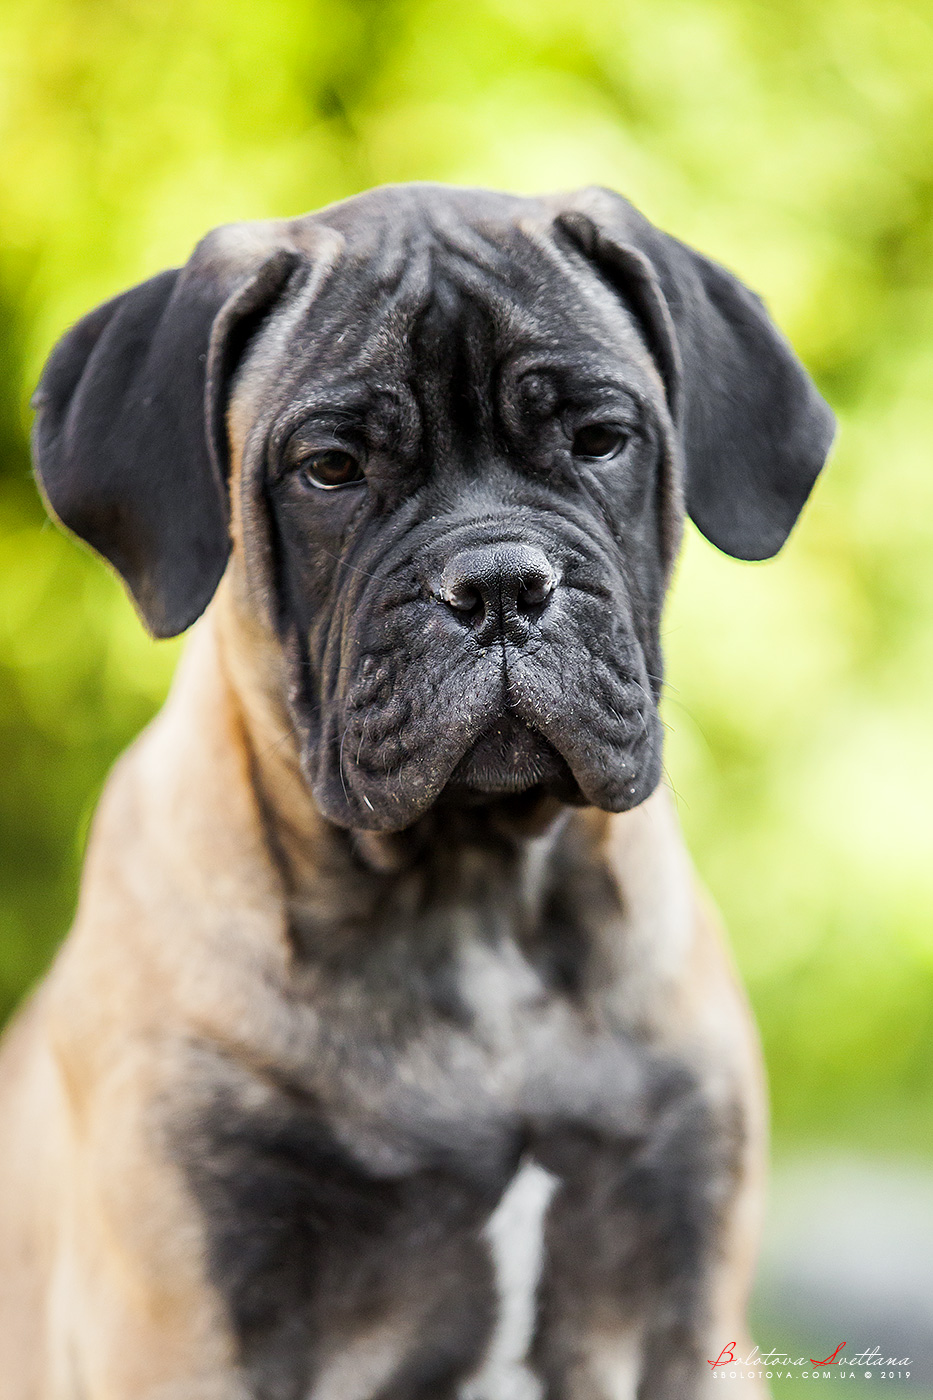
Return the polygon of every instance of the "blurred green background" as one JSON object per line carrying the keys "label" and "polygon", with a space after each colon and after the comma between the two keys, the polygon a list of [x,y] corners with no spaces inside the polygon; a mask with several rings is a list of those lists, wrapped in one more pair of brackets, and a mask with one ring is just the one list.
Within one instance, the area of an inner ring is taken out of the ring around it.
{"label": "blurred green background", "polygon": [[669,772],[697,865],[722,908],[762,1027],[772,1084],[777,1142],[933,1155],[933,338],[933,9],[921,0],[658,0],[474,0],[470,6],[415,0],[7,0],[0,11],[0,668],[0,1006],[5,1014],[46,965],[71,916],[87,822],[110,762],[162,701],[180,645],[147,641],[118,585],[101,564],[47,523],[29,476],[27,398],[53,340],[76,316],[126,285],[183,260],[204,230],[223,221],[297,213],[379,182],[420,178],[536,191],[600,182],[621,189],[661,225],[729,265],[764,295],[840,416],[841,432],[833,463],[792,541],[776,562],[755,566],[728,561],[691,532],[667,617]]}

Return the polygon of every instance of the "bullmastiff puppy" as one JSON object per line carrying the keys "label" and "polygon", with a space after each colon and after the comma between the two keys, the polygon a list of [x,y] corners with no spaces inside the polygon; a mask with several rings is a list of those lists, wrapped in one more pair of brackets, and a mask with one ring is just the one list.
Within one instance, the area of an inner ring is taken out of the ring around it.
{"label": "bullmastiff puppy", "polygon": [[114,769],[93,824],[76,923],[51,972],[8,1033],[0,1063],[0,1393],[9,1400],[690,1400],[728,1387],[711,1363],[743,1336],[762,1191],[765,1114],[757,1040],[714,921],[697,890],[661,774],[659,618],[686,511],[718,547],[744,560],[774,555],[791,529],[831,445],[832,416],[758,300],[727,272],[656,229],[619,196],[602,190],[539,199],[418,185],[379,189],[300,219],[220,228],[201,241],[186,266],[157,276],[90,313],[55,347],[38,389],[34,460],[51,511],[117,569],[154,636],[195,628],[166,708]]}

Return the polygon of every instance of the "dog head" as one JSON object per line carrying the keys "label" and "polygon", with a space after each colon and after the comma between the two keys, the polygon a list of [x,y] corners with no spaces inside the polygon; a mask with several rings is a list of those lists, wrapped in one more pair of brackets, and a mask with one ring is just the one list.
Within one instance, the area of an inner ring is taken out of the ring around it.
{"label": "dog head", "polygon": [[[709,540],[737,558],[764,559],[779,550],[812,487],[833,438],[833,417],[758,300],[727,272],[656,229],[621,198],[602,190],[538,200],[427,185],[383,188],[298,220],[224,228],[206,236],[184,268],[158,276],[90,313],[54,349],[37,392],[36,466],[50,509],[120,571],[149,630],[160,637],[184,631],[208,605],[232,553],[248,598],[287,655],[288,701],[307,781],[323,814],[343,827],[401,831],[438,802],[477,803],[547,795],[618,811],[647,798],[660,776],[660,614],[685,508]],[[228,426],[237,420],[238,470],[231,474]]]}

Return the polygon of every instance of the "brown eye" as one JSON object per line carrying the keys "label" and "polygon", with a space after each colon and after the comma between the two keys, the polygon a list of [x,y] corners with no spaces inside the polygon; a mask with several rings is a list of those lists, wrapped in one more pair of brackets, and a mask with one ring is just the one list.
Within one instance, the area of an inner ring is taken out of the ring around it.
{"label": "brown eye", "polygon": [[577,457],[599,460],[609,459],[621,451],[628,439],[628,434],[615,424],[590,424],[578,430],[574,435],[572,447],[573,455]]}
{"label": "brown eye", "polygon": [[356,458],[349,453],[341,450],[332,449],[304,459],[300,466],[300,474],[308,484],[321,489],[329,490],[356,484],[364,480],[364,475]]}

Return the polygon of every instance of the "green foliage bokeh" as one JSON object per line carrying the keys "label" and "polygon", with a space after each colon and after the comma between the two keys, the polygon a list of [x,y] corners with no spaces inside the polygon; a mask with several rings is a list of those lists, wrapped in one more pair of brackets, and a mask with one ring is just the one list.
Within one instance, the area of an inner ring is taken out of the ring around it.
{"label": "green foliage bokeh", "polygon": [[669,670],[667,765],[696,863],[723,910],[764,1033],[780,1139],[806,1135],[929,1151],[933,1144],[933,645],[933,8],[922,0],[589,0],[477,0],[469,6],[412,0],[9,0],[0,12],[0,739],[0,1010],[8,1011],[47,963],[71,916],[87,820],[109,764],[162,700],[179,646],[146,640],[120,587],[99,562],[47,524],[29,475],[27,398],[54,338],[79,314],[130,283],[183,260],[205,229],[229,220],[294,214],[386,180],[427,179],[536,191],[600,182],[623,190],[655,221],[729,265],[764,295],[838,413],[842,430],[833,463],[792,541],[776,562],[754,567],[724,559],[691,531],[665,625]]}

